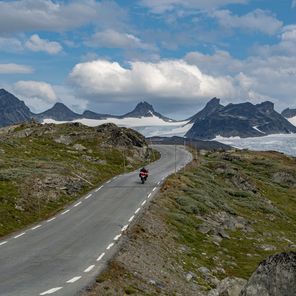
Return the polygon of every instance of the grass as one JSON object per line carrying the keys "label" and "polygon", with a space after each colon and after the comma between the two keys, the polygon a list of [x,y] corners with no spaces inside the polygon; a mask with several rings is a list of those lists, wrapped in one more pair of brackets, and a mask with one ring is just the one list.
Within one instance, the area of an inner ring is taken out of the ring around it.
{"label": "grass", "polygon": [[[65,205],[73,201],[100,184],[114,176],[126,171],[130,171],[148,162],[155,160],[160,156],[157,152],[151,153],[150,149],[127,146],[109,145],[108,141],[112,136],[112,132],[97,132],[95,128],[78,125],[63,124],[58,126],[50,125],[20,125],[11,133],[0,137],[0,237],[33,223],[46,218],[61,210]],[[128,139],[132,136],[140,141],[145,141],[142,136],[129,130],[123,129],[122,134]],[[61,136],[69,138],[70,143],[64,144],[57,141]],[[75,149],[75,144],[83,145],[84,149]],[[28,136],[23,135],[24,131],[30,131]],[[82,180],[87,179],[90,183]]]}

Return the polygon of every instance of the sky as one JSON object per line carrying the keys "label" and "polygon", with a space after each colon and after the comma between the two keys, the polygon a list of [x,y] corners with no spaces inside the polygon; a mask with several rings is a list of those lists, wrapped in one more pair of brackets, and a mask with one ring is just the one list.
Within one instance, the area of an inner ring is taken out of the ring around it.
{"label": "sky", "polygon": [[177,119],[181,119],[194,114],[209,100],[214,97],[220,97],[223,104],[249,101],[256,104],[269,99],[274,102],[277,110],[281,111],[287,107],[296,107],[296,0],[116,0],[82,0],[78,1],[30,0],[20,1],[0,1],[0,88],[5,88],[23,100],[35,112],[41,112],[49,108],[56,102],[62,102],[78,113],[88,109],[101,113],[122,114],[129,111],[140,101],[149,101],[157,111]]}

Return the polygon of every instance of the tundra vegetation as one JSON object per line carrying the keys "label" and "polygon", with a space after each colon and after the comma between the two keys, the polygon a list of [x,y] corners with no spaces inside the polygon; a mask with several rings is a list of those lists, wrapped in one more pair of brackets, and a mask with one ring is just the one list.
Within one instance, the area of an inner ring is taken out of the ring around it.
{"label": "tundra vegetation", "polygon": [[0,129],[0,236],[8,234],[27,225],[49,217],[59,211],[67,204],[78,198],[90,190],[114,176],[126,171],[130,171],[148,162],[155,160],[159,155],[148,147],[144,137],[131,129],[120,128],[112,124],[106,124],[95,128],[87,127],[77,123],[57,125],[49,124],[42,125],[33,122],[29,124],[18,125]]}
{"label": "tundra vegetation", "polygon": [[[240,290],[262,260],[272,254],[296,250],[296,159],[276,152],[257,152],[233,150],[229,152],[210,152],[200,153],[196,159],[183,170],[167,179],[163,185],[159,194],[150,204],[145,213],[126,234],[121,249],[102,274],[98,277],[95,286],[85,295],[229,295],[238,295]],[[230,286],[236,294],[222,294],[218,290],[225,284]]]}

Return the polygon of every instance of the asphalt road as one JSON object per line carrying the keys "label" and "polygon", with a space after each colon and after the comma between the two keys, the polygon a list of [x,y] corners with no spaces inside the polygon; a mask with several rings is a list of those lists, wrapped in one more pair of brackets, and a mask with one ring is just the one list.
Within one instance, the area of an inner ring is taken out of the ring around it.
{"label": "asphalt road", "polygon": [[150,174],[148,181],[142,185],[138,176],[138,171],[119,176],[107,182],[101,187],[94,190],[52,218],[30,227],[12,235],[4,240],[0,240],[0,295],[7,296],[62,295],[76,295],[93,281],[103,267],[107,260],[111,258],[116,249],[123,231],[134,221],[157,191],[163,179],[175,171],[175,162],[178,170],[191,160],[191,155],[181,146],[176,146],[176,158],[174,146],[155,146],[161,153],[161,159],[148,166]]}

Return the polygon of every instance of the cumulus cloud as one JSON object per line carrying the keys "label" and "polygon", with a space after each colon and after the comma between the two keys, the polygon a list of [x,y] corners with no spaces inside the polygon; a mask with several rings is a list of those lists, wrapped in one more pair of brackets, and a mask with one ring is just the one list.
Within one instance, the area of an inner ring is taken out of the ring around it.
{"label": "cumulus cloud", "polygon": [[105,1],[97,2],[94,0],[78,0],[63,2],[64,1],[42,0],[24,0],[20,1],[0,1],[0,33],[22,32],[26,31],[39,30],[55,31],[59,32],[81,27],[83,25],[91,23],[99,24],[104,27],[108,26],[112,27],[121,26],[125,24],[127,16],[125,11],[118,6],[115,1]]}
{"label": "cumulus cloud", "polygon": [[32,51],[37,52],[46,52],[52,55],[57,54],[62,51],[63,48],[62,47],[58,42],[46,40],[47,39],[41,39],[38,34],[35,34],[30,37],[30,38],[25,44],[26,48],[27,48]]}
{"label": "cumulus cloud", "polygon": [[180,8],[190,9],[207,10],[225,6],[231,4],[244,4],[248,2],[248,0],[141,0],[141,5],[142,5],[150,9],[153,13],[160,14],[165,12],[174,10]]}
{"label": "cumulus cloud", "polygon": [[272,35],[280,31],[283,25],[283,23],[276,18],[271,12],[259,9],[253,11],[241,16],[236,15],[232,14],[232,12],[228,10],[218,10],[212,13],[214,18],[216,18],[220,25],[224,27],[232,29],[233,28],[237,28],[251,31],[255,31],[270,35]]}
{"label": "cumulus cloud", "polygon": [[294,56],[281,55],[277,54],[272,54],[268,56],[264,55],[257,55],[251,56],[243,60],[238,60],[232,57],[229,53],[222,51],[218,51],[211,55],[206,55],[199,52],[192,52],[187,54],[184,59],[190,64],[195,65],[208,75],[227,75],[232,77],[234,87],[238,95],[237,100],[247,99],[255,102],[269,99],[275,102],[280,109],[287,107],[286,105],[295,106],[296,78],[296,61]]}
{"label": "cumulus cloud", "polygon": [[55,102],[57,101],[57,96],[52,86],[46,82],[36,81],[18,81],[13,85],[12,89],[15,94],[20,98],[25,101],[30,108],[33,112],[37,112],[41,109],[45,109],[51,106]]}
{"label": "cumulus cloud", "polygon": [[0,64],[0,74],[26,74],[33,73],[33,68],[29,66],[20,64],[9,63],[7,64]]}
{"label": "cumulus cloud", "polygon": [[154,63],[144,62],[131,62],[129,68],[121,66],[119,63],[102,60],[91,61],[93,62],[80,63],[75,66],[70,74],[70,80],[80,93],[91,100],[98,99],[101,101],[112,101],[116,102],[127,99],[137,101],[142,97],[150,98],[148,100],[156,100],[160,99],[172,105],[187,101],[203,101],[218,94],[222,96],[234,96],[234,89],[231,80],[227,77],[217,77],[204,74],[194,65],[190,65],[182,60],[167,60]]}
{"label": "cumulus cloud", "polygon": [[156,48],[155,47],[149,44],[145,43],[139,38],[131,34],[119,32],[112,29],[108,29],[100,32],[95,33],[91,38],[86,44],[93,47],[119,48],[128,49],[132,49],[134,48],[146,50],[153,50]]}

